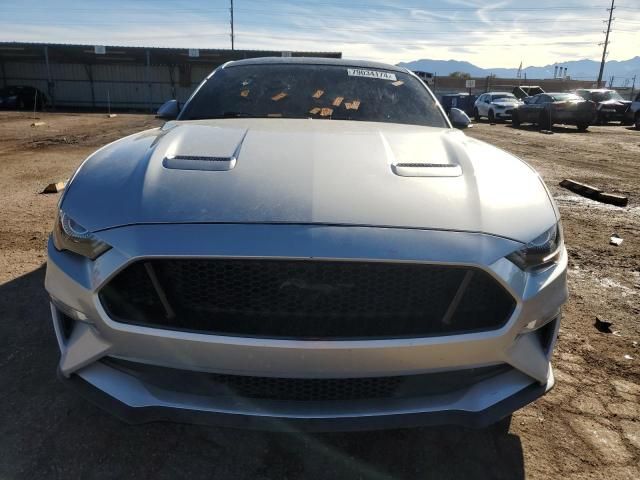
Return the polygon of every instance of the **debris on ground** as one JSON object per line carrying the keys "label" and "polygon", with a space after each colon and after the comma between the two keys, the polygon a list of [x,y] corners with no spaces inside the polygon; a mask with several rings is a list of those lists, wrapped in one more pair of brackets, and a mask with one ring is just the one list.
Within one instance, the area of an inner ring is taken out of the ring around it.
{"label": "debris on ground", "polygon": [[117,114],[109,114],[108,113],[107,118],[113,118],[117,117]]}
{"label": "debris on ground", "polygon": [[619,246],[622,244],[623,240],[622,238],[615,233],[613,233],[610,238],[610,244],[612,245]]}
{"label": "debris on ground", "polygon": [[599,331],[603,333],[612,333],[611,329],[609,328],[612,326],[612,322],[608,322],[600,319],[601,318],[596,317],[594,325],[598,331]]}
{"label": "debris on ground", "polygon": [[52,183],[48,184],[45,188],[41,193],[45,194],[58,193],[64,190],[66,186],[67,181],[59,181],[61,182]]}
{"label": "debris on ground", "polygon": [[560,182],[560,186],[580,195],[600,202],[617,206],[624,207],[628,205],[628,197],[603,192],[603,191],[593,186],[570,179],[565,179]]}
{"label": "debris on ground", "polygon": [[36,121],[31,124],[31,127],[37,127],[46,125],[46,122],[42,121]]}
{"label": "debris on ground", "polygon": [[545,135],[550,135],[554,133],[552,130],[540,130],[540,133],[547,134]]}
{"label": "debris on ground", "polygon": [[633,360],[633,357],[631,355],[625,354],[624,357],[627,360]]}

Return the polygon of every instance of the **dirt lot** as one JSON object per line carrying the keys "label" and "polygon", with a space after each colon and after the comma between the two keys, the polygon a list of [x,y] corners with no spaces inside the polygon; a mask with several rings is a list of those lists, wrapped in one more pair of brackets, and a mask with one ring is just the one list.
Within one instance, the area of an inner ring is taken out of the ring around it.
{"label": "dirt lot", "polygon": [[[570,260],[571,298],[567,306],[554,361],[558,385],[549,395],[514,414],[507,434],[498,427],[478,432],[454,427],[351,434],[278,434],[164,424],[129,427],[103,413],[63,387],[54,377],[58,355],[43,287],[46,238],[52,224],[58,195],[39,195],[39,191],[49,182],[67,178],[87,154],[111,140],[159,124],[152,116],[124,115],[109,119],[102,115],[42,114],[43,126],[31,128],[32,119],[23,114],[0,113],[0,225],[0,412],[0,478],[194,478],[206,476],[220,478],[490,478],[640,479],[640,132],[618,126],[592,127],[587,134],[557,127],[551,136],[529,129],[515,130],[507,125],[478,124],[467,134],[491,142],[522,157],[540,171],[561,208]],[[612,207],[585,200],[557,186],[566,177],[600,186],[611,192],[629,195],[632,200],[628,208]],[[613,334],[600,333],[593,326],[596,315],[613,323]],[[625,240],[620,247],[609,246],[609,237],[614,231]]]}

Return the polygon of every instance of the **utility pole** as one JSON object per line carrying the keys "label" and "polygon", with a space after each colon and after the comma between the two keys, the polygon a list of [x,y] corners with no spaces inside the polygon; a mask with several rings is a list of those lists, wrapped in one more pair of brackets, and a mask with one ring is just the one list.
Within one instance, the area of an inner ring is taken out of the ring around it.
{"label": "utility pole", "polygon": [[607,50],[609,42],[609,38],[611,26],[613,12],[615,8],[615,0],[612,0],[610,9],[608,9],[609,13],[609,17],[607,27],[605,40],[603,48],[603,53],[599,73],[597,83],[599,88],[602,80],[603,73],[607,54]]}
{"label": "utility pole", "polygon": [[233,0],[230,0],[230,17],[231,35],[230,33],[231,41],[231,50],[234,50],[234,11]]}

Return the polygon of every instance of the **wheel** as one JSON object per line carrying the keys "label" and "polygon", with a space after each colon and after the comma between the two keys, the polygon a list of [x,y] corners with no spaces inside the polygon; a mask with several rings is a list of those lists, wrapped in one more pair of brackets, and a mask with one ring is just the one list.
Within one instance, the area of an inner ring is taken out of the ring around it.
{"label": "wheel", "polygon": [[541,111],[538,122],[539,129],[544,130],[548,130],[552,127],[552,123],[550,120],[550,115],[549,111]]}
{"label": "wheel", "polygon": [[588,129],[589,125],[588,123],[580,122],[582,123],[577,123],[577,129],[580,131],[585,131]]}
{"label": "wheel", "polygon": [[512,127],[518,128],[519,126],[520,128],[520,124],[519,113],[518,115],[517,111],[514,111],[512,115]]}
{"label": "wheel", "polygon": [[481,118],[479,112],[477,108],[474,108],[474,118],[476,122],[479,122]]}
{"label": "wheel", "polygon": [[488,119],[490,123],[495,123],[495,115],[493,111],[494,110],[489,110],[488,115]]}

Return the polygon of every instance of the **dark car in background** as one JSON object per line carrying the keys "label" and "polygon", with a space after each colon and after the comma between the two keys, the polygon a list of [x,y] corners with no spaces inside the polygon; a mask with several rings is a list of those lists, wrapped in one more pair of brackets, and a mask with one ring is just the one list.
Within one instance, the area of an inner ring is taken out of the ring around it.
{"label": "dark car in background", "polygon": [[27,86],[7,86],[0,89],[0,109],[34,110],[41,110],[47,105],[48,101],[46,95],[35,87]]}
{"label": "dark car in background", "polygon": [[572,93],[543,93],[525,98],[523,103],[514,110],[512,116],[512,126],[517,127],[522,123],[530,123],[537,124],[540,129],[549,129],[555,124],[572,124],[582,131],[586,130],[595,118],[596,110],[595,103]]}
{"label": "dark car in background", "polygon": [[611,121],[618,121],[622,123],[626,123],[625,116],[632,102],[624,99],[617,91],[608,89],[578,89],[575,93],[586,100],[589,100],[595,103],[597,111],[595,121],[599,124],[605,124]]}

